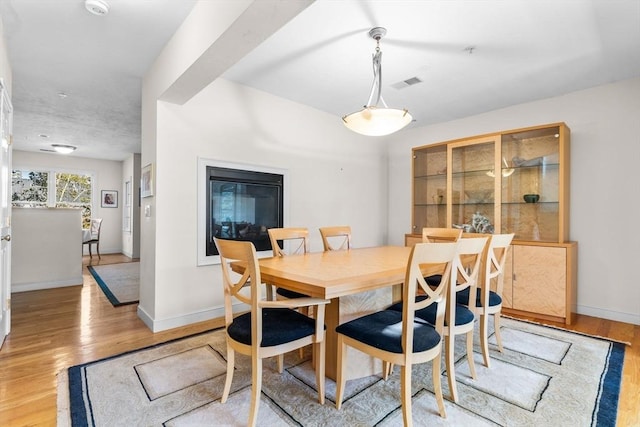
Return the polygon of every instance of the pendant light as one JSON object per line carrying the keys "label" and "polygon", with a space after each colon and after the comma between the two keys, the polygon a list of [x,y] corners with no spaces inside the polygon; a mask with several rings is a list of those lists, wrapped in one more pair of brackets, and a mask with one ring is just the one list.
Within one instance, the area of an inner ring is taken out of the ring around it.
{"label": "pendant light", "polygon": [[[373,136],[381,136],[391,134],[403,128],[412,121],[412,117],[406,109],[395,109],[389,108],[382,97],[382,84],[380,40],[386,33],[386,29],[382,27],[374,27],[369,32],[369,36],[376,40],[376,49],[372,56],[373,60],[373,72],[374,76],[371,91],[367,103],[361,111],[358,111],[342,117],[345,126],[353,131],[364,135]],[[371,104],[374,99],[375,94],[375,103]],[[383,107],[378,106],[381,103]]]}

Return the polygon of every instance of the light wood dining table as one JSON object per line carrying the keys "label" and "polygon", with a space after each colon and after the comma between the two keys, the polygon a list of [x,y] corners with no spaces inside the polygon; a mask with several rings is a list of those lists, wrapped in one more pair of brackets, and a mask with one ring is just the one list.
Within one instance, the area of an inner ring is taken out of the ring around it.
{"label": "light wood dining table", "polygon": [[[335,380],[337,360],[337,336],[335,329],[340,323],[376,310],[382,309],[401,297],[400,285],[404,281],[407,263],[412,247],[394,246],[382,246],[380,247],[358,248],[342,251],[332,251],[272,258],[263,258],[259,260],[262,281],[280,287],[312,296],[331,300],[326,309],[326,375]],[[351,360],[350,354],[349,369],[351,378],[368,375],[376,372],[359,372],[363,368],[377,371],[379,367],[374,365],[378,361]],[[240,263],[233,263],[232,268],[239,273],[244,273],[244,266]]]}

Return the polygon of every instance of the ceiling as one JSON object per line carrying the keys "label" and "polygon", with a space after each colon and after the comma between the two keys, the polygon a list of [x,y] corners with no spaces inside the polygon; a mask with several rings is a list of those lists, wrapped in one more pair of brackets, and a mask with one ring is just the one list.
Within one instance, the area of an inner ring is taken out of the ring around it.
{"label": "ceiling", "polygon": [[[408,108],[415,120],[410,126],[428,125],[634,77],[640,76],[640,0],[592,0],[570,1],[540,0],[464,0],[394,1],[318,0],[224,73],[222,77],[313,107],[339,117],[360,109],[368,99],[373,77],[371,59],[376,43],[367,35],[370,28],[383,25],[388,32],[381,42],[384,99],[391,108]],[[82,0],[0,0],[0,6],[13,74],[14,149],[34,151],[51,148],[51,143],[78,145],[72,156],[121,160],[133,152],[140,152],[140,79],[193,6],[196,0],[109,0],[110,14],[100,17],[87,13]],[[422,82],[409,86],[403,81],[417,77]]]}

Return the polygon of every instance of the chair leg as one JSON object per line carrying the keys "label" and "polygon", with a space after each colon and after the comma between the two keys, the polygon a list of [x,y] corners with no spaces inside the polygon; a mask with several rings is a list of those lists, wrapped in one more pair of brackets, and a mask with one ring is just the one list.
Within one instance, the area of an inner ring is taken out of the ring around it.
{"label": "chair leg", "polygon": [[344,392],[345,385],[346,381],[344,371],[346,360],[344,360],[346,357],[346,350],[342,335],[338,334],[337,345],[337,361],[336,384],[336,399],[335,403],[337,409],[340,409],[342,403]]}
{"label": "chair leg", "polygon": [[472,378],[475,379],[477,378],[476,374],[474,358],[473,345],[473,337],[474,331],[470,330],[467,334],[466,343],[467,341],[467,361],[468,359],[470,373]]}
{"label": "chair leg", "polygon": [[444,400],[442,390],[440,374],[441,360],[441,354],[438,354],[433,360],[432,374],[433,376],[434,391],[436,396],[437,404],[439,409],[439,413],[442,418],[446,418],[446,412],[444,404]]}
{"label": "chair leg", "polygon": [[223,393],[221,399],[221,403],[225,403],[228,397],[231,387],[234,370],[235,357],[235,353],[233,349],[229,346],[227,346],[227,370],[224,388]]}
{"label": "chair leg", "polygon": [[91,243],[90,244],[89,242],[88,247],[90,258],[92,258]]}
{"label": "chair leg", "polygon": [[252,359],[252,389],[251,404],[249,414],[249,420],[247,425],[251,427],[255,427],[257,421],[257,417],[260,400],[262,377],[262,359],[254,356]]}
{"label": "chair leg", "polygon": [[101,260],[100,252],[99,247],[100,243],[99,245],[99,240],[96,245],[96,249],[98,256],[99,260]]}
{"label": "chair leg", "polygon": [[502,344],[500,328],[501,328],[501,316],[500,312],[498,312],[493,314],[494,322],[494,331],[499,351],[503,354],[503,346]]}
{"label": "chair leg", "polygon": [[325,342],[324,340],[319,343],[313,345],[314,349],[313,352],[315,357],[316,363],[316,384],[318,391],[319,403],[324,405],[325,401],[325,355],[326,349]]}
{"label": "chair leg", "polygon": [[[411,383],[412,365],[401,365],[401,392],[403,419],[404,426],[408,427],[412,427],[412,403]],[[435,370],[434,372],[434,379],[435,377]]]}
{"label": "chair leg", "polygon": [[455,377],[455,364],[454,355],[455,339],[455,335],[445,335],[445,359],[448,381],[451,397],[454,402],[458,402],[458,398],[457,387]]}
{"label": "chair leg", "polygon": [[480,340],[483,357],[485,366],[488,368],[490,367],[490,360],[488,344],[488,315],[484,313],[480,315]]}
{"label": "chair leg", "polygon": [[284,361],[284,354],[281,354],[275,357],[277,357],[277,368],[279,373],[281,374],[283,373]]}

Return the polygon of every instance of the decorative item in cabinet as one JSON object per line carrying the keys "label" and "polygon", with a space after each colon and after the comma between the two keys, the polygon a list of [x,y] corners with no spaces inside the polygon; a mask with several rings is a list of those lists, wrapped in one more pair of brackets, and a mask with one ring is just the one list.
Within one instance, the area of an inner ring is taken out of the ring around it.
{"label": "decorative item in cabinet", "polygon": [[498,139],[494,135],[478,140],[462,141],[448,144],[448,156],[450,160],[451,219],[451,227],[460,228],[468,232],[492,233],[497,226],[499,230],[499,218],[496,207],[500,200],[496,198],[496,179],[494,174],[496,159],[495,153]]}
{"label": "decorative item in cabinet", "polygon": [[412,222],[414,231],[420,233],[423,227],[444,227],[446,223],[447,187],[447,145],[435,145],[413,151],[413,195],[414,205]]}
{"label": "decorative item in cabinet", "polygon": [[569,239],[568,206],[569,184],[569,130],[563,123],[552,125],[509,132],[501,134],[501,149],[502,155],[514,172],[510,177],[502,177],[502,201],[501,205],[502,232],[515,232],[517,240],[565,243]]}

